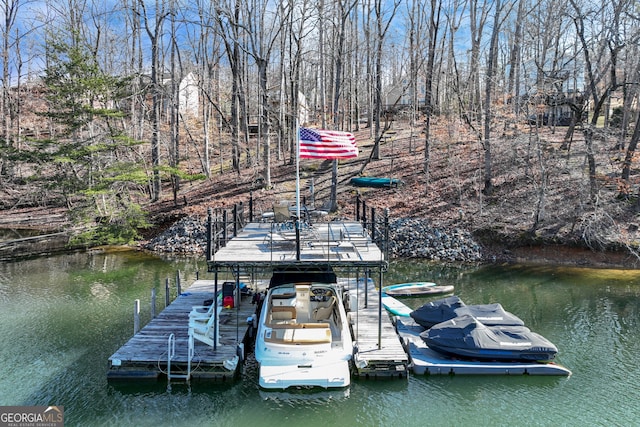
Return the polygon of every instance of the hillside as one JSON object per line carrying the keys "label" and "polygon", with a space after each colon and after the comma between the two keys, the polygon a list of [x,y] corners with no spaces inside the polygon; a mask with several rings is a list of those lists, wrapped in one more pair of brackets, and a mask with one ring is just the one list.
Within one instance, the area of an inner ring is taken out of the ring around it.
{"label": "hillside", "polygon": [[[338,208],[333,217],[354,217],[354,197],[358,191],[369,205],[381,210],[387,208],[391,217],[427,218],[435,227],[467,229],[482,244],[484,257],[489,261],[538,260],[596,266],[611,265],[636,267],[639,263],[634,249],[640,241],[640,218],[631,203],[618,200],[616,177],[620,175],[622,153],[613,149],[615,143],[605,138],[597,138],[595,155],[598,167],[598,196],[596,205],[590,203],[584,144],[577,132],[568,150],[561,144],[566,128],[531,130],[528,125],[511,126],[492,141],[494,192],[488,196],[482,193],[484,154],[481,144],[468,133],[464,125],[436,122],[430,154],[430,172],[428,180],[424,173],[425,141],[419,131],[412,132],[409,124],[396,122],[380,149],[381,159],[369,161],[362,175],[399,178],[405,183],[397,188],[377,189],[356,188],[349,184],[350,178],[357,176],[369,157],[373,143],[367,128],[355,133],[361,152],[357,159],[339,162]],[[256,184],[260,168],[217,174],[205,182],[183,184],[178,206],[174,206],[170,191],[166,189],[163,201],[145,206],[151,212],[155,228],[146,234],[151,237],[184,215],[205,217],[208,209],[247,201],[252,191],[258,213],[268,210],[275,201],[295,198],[295,164],[273,158],[272,188],[260,188]],[[313,177],[316,205],[322,205],[328,201],[331,171],[329,162],[303,160],[300,165],[302,196],[310,197],[309,182]],[[21,217],[32,226],[39,224],[38,210],[13,208],[0,212],[0,225],[6,226]]]}
{"label": "hillside", "polygon": [[[338,209],[334,216],[353,217],[355,196],[358,191],[369,205],[381,210],[388,208],[391,217],[426,218],[439,227],[469,230],[483,246],[485,259],[500,261],[535,259],[591,265],[614,265],[637,266],[638,259],[633,248],[640,241],[639,218],[632,204],[618,200],[616,177],[620,174],[622,154],[613,149],[615,143],[602,138],[596,140],[599,192],[597,206],[590,204],[584,144],[577,132],[569,149],[561,147],[566,128],[542,129],[536,134],[527,126],[511,127],[492,142],[494,191],[490,197],[482,194],[484,154],[481,144],[473,140],[462,125],[437,125],[430,153],[430,175],[428,181],[423,171],[425,148],[424,136],[418,133],[413,137],[408,123],[394,123],[392,136],[381,145],[381,160],[373,160],[366,165],[362,175],[400,178],[405,185],[388,189],[364,189],[351,186],[348,180],[358,174],[368,159],[373,145],[368,128],[355,133],[361,152],[357,159],[339,162]],[[184,186],[183,205],[177,208],[169,201],[151,207],[158,221],[167,223],[182,215],[205,216],[207,207],[227,206],[247,199],[251,190],[259,212],[269,210],[274,201],[295,198],[295,166],[282,161],[273,160],[272,189],[255,188],[257,171],[245,170],[239,175],[229,173],[215,176],[209,182]],[[301,163],[301,195],[310,198],[309,183],[313,177],[316,205],[322,205],[328,200],[331,175],[330,165],[304,159]]]}

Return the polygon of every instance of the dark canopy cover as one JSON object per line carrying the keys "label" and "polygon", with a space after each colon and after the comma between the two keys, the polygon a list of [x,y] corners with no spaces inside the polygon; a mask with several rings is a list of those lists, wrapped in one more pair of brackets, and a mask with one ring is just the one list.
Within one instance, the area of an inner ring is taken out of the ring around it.
{"label": "dark canopy cover", "polygon": [[543,337],[531,331],[526,326],[488,326],[467,314],[441,323],[421,333],[421,337],[430,348],[444,354],[477,359],[491,360],[546,361],[552,360],[558,352],[556,346]]}
{"label": "dark canopy cover", "polygon": [[524,322],[516,316],[508,312],[498,303],[479,305],[467,305],[456,295],[430,302],[413,311],[410,315],[418,324],[428,329],[440,323],[454,318],[459,316],[468,315],[472,316],[487,326],[501,325],[508,326],[523,326]]}

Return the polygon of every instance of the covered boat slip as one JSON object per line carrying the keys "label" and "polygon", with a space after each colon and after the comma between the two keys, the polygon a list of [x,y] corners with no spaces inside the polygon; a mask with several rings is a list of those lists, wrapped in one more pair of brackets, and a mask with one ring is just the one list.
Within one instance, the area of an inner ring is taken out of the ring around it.
{"label": "covered boat slip", "polygon": [[[384,251],[386,244],[386,217],[376,223],[375,213],[368,213],[369,223],[365,220],[301,223],[296,230],[296,221],[274,222],[250,222],[234,229],[232,238],[220,238],[220,233],[212,233],[213,242],[208,260],[209,271],[217,274],[231,272],[237,276],[246,275],[255,284],[270,277],[273,283],[310,283],[331,283],[325,275],[334,274],[333,283],[337,280],[341,305],[347,312],[350,333],[354,342],[352,367],[355,375],[365,378],[384,377],[406,378],[408,371],[408,357],[402,346],[388,315],[379,302],[380,294],[371,280],[357,280],[370,277],[382,282],[387,263]],[[304,321],[305,310],[296,310],[297,326],[291,327],[289,318],[294,318],[291,308],[274,310],[265,321],[271,328],[267,341],[284,344],[301,339],[315,345],[331,345],[334,352],[341,326],[321,321],[310,315],[309,321]],[[301,383],[312,382],[318,375],[318,369],[325,370],[321,377],[326,377],[328,368],[337,377],[327,382],[329,388],[346,374],[342,372],[347,363],[319,368],[321,362],[319,358],[313,367],[297,367]],[[274,379],[282,371],[281,367],[267,366],[261,367],[261,375],[268,379],[272,369]],[[212,230],[228,230],[226,223],[217,223]],[[309,279],[310,275],[317,275],[317,279]],[[256,285],[255,290],[263,289]]]}

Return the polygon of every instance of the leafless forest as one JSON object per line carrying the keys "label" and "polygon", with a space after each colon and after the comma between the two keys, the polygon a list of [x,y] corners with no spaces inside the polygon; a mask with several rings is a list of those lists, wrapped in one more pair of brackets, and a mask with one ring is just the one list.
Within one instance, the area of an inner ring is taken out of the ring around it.
{"label": "leafless forest", "polygon": [[258,198],[272,198],[291,190],[297,125],[353,131],[362,150],[357,160],[332,164],[302,162],[303,173],[318,179],[317,198],[339,215],[354,192],[346,178],[359,174],[400,176],[406,184],[399,189],[367,191],[373,202],[399,215],[417,215],[503,241],[572,243],[596,249],[625,248],[634,253],[638,245],[639,180],[636,149],[640,133],[640,7],[635,0],[596,1],[574,0],[459,0],[179,1],[1,0],[2,67],[0,185],[0,206],[7,214],[26,209],[63,209],[76,224],[117,224],[139,229],[145,212],[194,211],[199,203],[225,204],[252,190]]}

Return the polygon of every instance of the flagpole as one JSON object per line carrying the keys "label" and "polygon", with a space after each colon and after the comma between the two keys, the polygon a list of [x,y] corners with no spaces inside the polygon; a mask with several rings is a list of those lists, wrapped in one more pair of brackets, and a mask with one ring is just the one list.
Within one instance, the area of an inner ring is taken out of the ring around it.
{"label": "flagpole", "polygon": [[297,116],[295,121],[296,125],[296,143],[295,141],[296,149],[296,216],[299,225],[300,215],[300,176],[299,172],[300,150],[300,132],[299,119]]}

